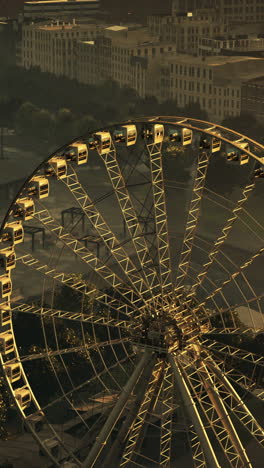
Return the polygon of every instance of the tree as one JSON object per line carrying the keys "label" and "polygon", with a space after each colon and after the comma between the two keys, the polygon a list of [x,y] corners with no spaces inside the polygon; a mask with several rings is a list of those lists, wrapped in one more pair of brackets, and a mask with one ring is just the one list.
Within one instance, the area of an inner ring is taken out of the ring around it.
{"label": "tree", "polygon": [[208,115],[206,111],[201,109],[200,103],[197,100],[196,102],[192,102],[186,105],[183,110],[183,115],[187,117],[193,118],[195,119],[208,121]]}
{"label": "tree", "polygon": [[241,113],[240,116],[233,117],[229,117],[223,120],[221,125],[243,134],[253,139],[263,141],[264,130],[264,126],[261,126],[257,121],[254,115],[249,113]]}
{"label": "tree", "polygon": [[35,105],[30,102],[24,102],[20,107],[15,117],[15,128],[16,132],[20,137],[23,140],[27,140],[27,138],[35,137],[34,136],[32,131],[34,119],[38,110],[38,109]]}

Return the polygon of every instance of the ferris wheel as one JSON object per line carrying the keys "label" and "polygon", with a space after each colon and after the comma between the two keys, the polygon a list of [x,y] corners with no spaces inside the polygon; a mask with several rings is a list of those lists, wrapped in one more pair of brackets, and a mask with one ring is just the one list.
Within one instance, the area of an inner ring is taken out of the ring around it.
{"label": "ferris wheel", "polygon": [[[264,359],[261,353],[261,334],[264,328],[263,288],[264,216],[263,205],[264,147],[245,136],[212,123],[181,117],[158,117],[154,116],[114,125],[84,135],[66,144],[40,164],[25,182],[6,214],[0,233],[0,331],[1,365],[10,394],[25,425],[39,445],[42,466],[84,467],[249,467],[261,466],[261,455],[264,445],[264,373]],[[228,181],[228,173],[234,173],[234,180]]]}

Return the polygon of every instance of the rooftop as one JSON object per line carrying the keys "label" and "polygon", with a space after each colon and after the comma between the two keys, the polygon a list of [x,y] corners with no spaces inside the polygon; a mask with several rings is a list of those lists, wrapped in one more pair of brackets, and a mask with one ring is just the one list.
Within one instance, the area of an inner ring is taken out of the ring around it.
{"label": "rooftop", "polygon": [[171,54],[164,54],[164,62],[185,64],[218,66],[233,63],[244,62],[256,60],[264,60],[261,58],[252,57],[246,56],[224,56],[218,55],[216,56],[198,57],[185,54],[179,54],[175,56],[171,56]]}
{"label": "rooftop", "polygon": [[123,26],[113,25],[115,26],[111,26],[104,29],[106,30],[113,31],[123,31],[128,30],[128,28]]}
{"label": "rooftop", "polygon": [[76,3],[87,2],[85,3],[91,2],[91,3],[99,0],[46,0],[42,1],[42,0],[40,1],[28,1],[23,4],[26,5],[32,5],[45,4],[62,3]]}

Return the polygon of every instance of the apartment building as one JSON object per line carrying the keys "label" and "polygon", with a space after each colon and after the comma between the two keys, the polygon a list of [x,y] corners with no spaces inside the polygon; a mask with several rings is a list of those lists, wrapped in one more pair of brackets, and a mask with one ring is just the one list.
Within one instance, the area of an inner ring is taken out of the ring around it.
{"label": "apartment building", "polygon": [[182,55],[174,58],[168,56],[164,58],[163,63],[160,68],[160,80],[158,97],[160,101],[171,99],[175,99],[181,108],[192,102],[199,102],[202,109],[208,113],[210,119],[216,122],[221,122],[226,116],[238,116],[241,112],[241,94],[242,84],[245,80],[262,75],[264,72],[264,59],[240,56],[233,56],[227,57],[223,56],[197,57],[193,57],[186,55]]}
{"label": "apartment building", "polygon": [[151,34],[159,38],[160,41],[172,42],[175,43],[179,52],[183,53],[198,54],[198,42],[201,37],[213,37],[225,34],[228,30],[228,26],[220,17],[208,17],[204,20],[198,16],[194,16],[191,12],[186,14],[178,16],[148,16],[147,25]]}
{"label": "apartment building", "polygon": [[148,76],[152,69],[154,63],[159,63],[161,57],[168,53],[173,56],[176,52],[176,45],[169,43],[160,43],[154,40],[144,28],[131,30],[127,27],[117,26],[106,27],[101,36],[92,41],[82,41],[78,43],[77,49],[78,61],[77,74],[76,78],[82,83],[93,84],[105,79],[111,78],[118,82],[121,86],[129,86],[134,88],[138,93],[142,97],[151,92],[150,86],[155,80],[148,81]]}
{"label": "apartment building", "polygon": [[65,19],[78,18],[85,18],[90,17],[98,13],[100,9],[100,0],[50,0],[48,1],[30,1],[24,3],[23,16],[25,20],[29,19],[33,20],[40,19],[60,19],[67,18]]}
{"label": "apartment building", "polygon": [[75,20],[71,23],[58,22],[47,24],[23,24],[22,33],[21,56],[21,63],[23,67],[28,69],[34,66],[39,67],[41,71],[53,73],[56,75],[63,75],[72,78],[76,75],[76,45],[78,41],[92,40],[100,34],[104,26],[97,24],[77,24]]}

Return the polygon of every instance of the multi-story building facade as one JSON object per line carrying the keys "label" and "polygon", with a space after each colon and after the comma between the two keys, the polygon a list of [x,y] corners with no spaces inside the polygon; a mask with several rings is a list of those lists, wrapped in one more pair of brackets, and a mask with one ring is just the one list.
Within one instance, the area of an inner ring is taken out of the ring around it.
{"label": "multi-story building facade", "polygon": [[206,9],[211,9],[211,14],[214,15],[215,13],[226,22],[259,22],[264,20],[264,5],[263,0],[172,0],[172,15],[176,15],[180,12],[192,11]]}
{"label": "multi-story building facade", "polygon": [[216,6],[216,0],[172,0],[171,8],[172,14],[172,15],[176,15],[180,12],[194,11],[194,10],[206,8],[215,8]]}
{"label": "multi-story building facade", "polygon": [[264,114],[264,73],[263,76],[256,78],[243,82],[241,91],[242,95],[241,110],[244,112],[248,112],[252,114],[263,124]]}
{"label": "multi-story building facade", "polygon": [[223,22],[219,17],[208,17],[205,19],[198,16],[194,16],[191,12],[184,15],[170,16],[150,16],[147,23],[150,33],[159,38],[160,41],[172,42],[175,43],[179,52],[183,53],[198,54],[198,44],[199,38],[206,36],[207,37],[212,37],[224,34],[228,31],[228,25]]}
{"label": "multi-story building facade", "polygon": [[228,22],[235,22],[239,23],[244,22],[259,22],[264,21],[264,4],[263,0],[217,0],[217,4],[216,8],[220,16]]}
{"label": "multi-story building facade", "polygon": [[233,36],[233,37],[228,35],[224,36],[219,36],[215,38],[211,38],[201,37],[198,40],[198,54],[203,56],[204,55],[235,55],[239,54],[243,55],[255,55],[259,56],[264,55],[264,34],[258,36],[256,35]]}
{"label": "multi-story building facade", "polygon": [[138,94],[143,97],[149,92],[148,74],[152,66],[155,62],[159,62],[161,56],[167,53],[174,55],[176,52],[176,45],[169,43],[159,43],[149,36],[148,32],[143,28],[136,30],[130,30],[126,27],[118,26],[113,26],[105,28],[102,35],[93,41],[83,41],[78,43],[78,57],[77,78],[80,82],[92,84],[104,79],[111,78],[118,82],[122,86],[130,86],[137,90]]}
{"label": "multi-story building facade", "polygon": [[164,58],[160,71],[160,82],[156,94],[161,100],[175,99],[181,108],[193,102],[199,102],[202,109],[208,113],[210,119],[214,121],[219,122],[228,116],[238,116],[241,112],[241,94],[242,84],[247,78],[259,76],[264,73],[264,59],[240,56],[227,57],[223,56],[206,57],[192,57],[187,55],[184,55],[173,58],[168,56]]}
{"label": "multi-story building facade", "polygon": [[50,0],[48,1],[29,1],[24,3],[24,7],[23,14],[25,20],[29,19],[33,20],[40,19],[58,19],[85,18],[90,17],[98,13],[100,8],[100,0]]}
{"label": "multi-story building facade", "polygon": [[79,25],[74,21],[66,24],[58,22],[44,25],[42,24],[24,24],[22,30],[22,58],[21,62],[22,66],[28,69],[34,66],[39,67],[41,71],[53,73],[56,75],[62,75],[74,78],[76,71],[76,45],[78,41],[85,40],[92,40],[100,34],[104,26],[97,24],[91,24]]}

